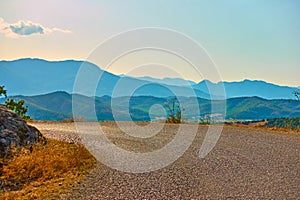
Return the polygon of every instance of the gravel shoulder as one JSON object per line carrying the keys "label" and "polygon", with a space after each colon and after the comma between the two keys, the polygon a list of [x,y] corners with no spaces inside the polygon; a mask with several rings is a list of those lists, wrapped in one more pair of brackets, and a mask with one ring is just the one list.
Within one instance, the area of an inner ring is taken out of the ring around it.
{"label": "gravel shoulder", "polygon": [[[136,174],[123,172],[107,167],[100,163],[86,178],[73,188],[72,193],[63,195],[61,199],[224,199],[228,198],[239,199],[300,199],[300,135],[261,129],[232,127],[225,126],[216,146],[205,158],[199,159],[198,153],[207,130],[207,126],[199,126],[196,138],[188,150],[174,163],[162,169],[153,172]],[[127,150],[141,152],[151,151],[161,148],[169,142],[177,131],[178,127],[173,125],[166,127],[165,131],[151,138],[144,139],[127,136],[113,123],[103,123],[102,128],[107,132],[107,137],[117,145]],[[80,139],[76,134],[73,123],[30,123],[38,128],[46,137],[62,140],[69,142],[80,143]]]}

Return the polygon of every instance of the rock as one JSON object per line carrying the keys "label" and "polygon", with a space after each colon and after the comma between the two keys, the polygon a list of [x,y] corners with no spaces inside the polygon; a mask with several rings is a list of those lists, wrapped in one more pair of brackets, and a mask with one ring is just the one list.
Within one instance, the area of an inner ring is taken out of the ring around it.
{"label": "rock", "polygon": [[41,142],[46,140],[40,132],[39,130],[34,127],[27,124],[25,120],[24,120],[15,113],[7,108],[3,105],[0,104],[0,156],[3,157],[8,151],[12,145],[14,145],[19,148],[24,146],[31,145],[37,142]]}

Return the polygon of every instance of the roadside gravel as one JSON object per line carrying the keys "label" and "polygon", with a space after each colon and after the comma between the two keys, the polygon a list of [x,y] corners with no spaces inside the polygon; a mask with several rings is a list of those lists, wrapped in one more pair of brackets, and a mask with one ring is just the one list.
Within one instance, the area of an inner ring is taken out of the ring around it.
{"label": "roadside gravel", "polygon": [[[82,181],[74,185],[71,193],[62,195],[61,199],[225,199],[229,198],[236,199],[300,199],[300,134],[294,134],[251,128],[224,127],[222,134],[215,148],[203,159],[199,159],[198,152],[206,132],[207,126],[200,126],[196,138],[191,146],[182,157],[172,164],[160,170],[152,172],[139,174],[126,173],[115,170],[98,163],[97,167]],[[134,151],[151,151],[160,148],[170,141],[178,127],[174,126],[169,126],[166,131],[152,138],[144,139],[139,139],[128,137],[117,128],[115,124],[108,123],[102,125],[106,131],[109,139],[122,148]],[[74,125],[70,123],[32,123],[47,137],[71,142],[80,143],[80,139],[75,133]]]}

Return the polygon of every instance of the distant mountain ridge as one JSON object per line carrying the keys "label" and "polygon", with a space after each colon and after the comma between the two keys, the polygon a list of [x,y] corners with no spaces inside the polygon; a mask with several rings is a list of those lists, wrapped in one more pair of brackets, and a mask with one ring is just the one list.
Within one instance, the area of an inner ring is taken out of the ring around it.
{"label": "distant mountain ridge", "polygon": [[[178,96],[191,96],[191,92],[188,88],[192,87],[197,97],[208,99],[219,99],[219,91],[223,83],[227,98],[242,97],[251,97],[255,96],[267,99],[294,99],[293,92],[296,91],[300,92],[300,89],[295,87],[281,86],[257,80],[246,80],[238,82],[225,82],[213,83],[208,80],[204,80],[198,83],[191,81],[178,78],[170,78],[158,79],[150,77],[142,77],[136,78],[123,75],[118,76],[103,70],[94,64],[89,62],[71,60],[59,61],[48,61],[40,59],[34,59],[26,58],[12,61],[0,61],[0,85],[4,85],[11,95],[27,95],[25,96],[44,94],[59,91],[64,91],[70,93],[74,93],[73,88],[77,73],[81,66],[83,64],[90,69],[87,75],[85,86],[86,89],[91,88],[89,81],[88,75],[101,76],[101,79],[97,87],[94,95],[99,96],[107,95],[116,97],[127,96],[146,96],[163,97],[174,96],[173,90]],[[114,93],[115,87],[121,79],[122,83],[118,92]],[[130,89],[130,87],[144,85],[133,93]],[[83,91],[83,94],[89,94],[91,93]]]}
{"label": "distant mountain ridge", "polygon": [[255,96],[260,97],[266,99],[294,99],[295,97],[293,94],[294,91],[300,91],[298,88],[285,86],[281,86],[270,83],[264,82],[266,81],[254,80],[246,80],[248,79],[238,82],[226,82],[212,83],[211,81],[207,80],[202,81],[199,83],[193,86],[196,89],[198,89],[206,93],[210,93],[209,89],[212,89],[212,93],[222,84],[224,85],[225,93],[226,91],[227,98],[244,97],[251,97]]}
{"label": "distant mountain ridge", "polygon": [[143,80],[151,82],[159,83],[168,85],[181,86],[188,86],[195,85],[196,83],[196,82],[188,80],[187,80],[180,78],[164,78],[160,79],[147,76],[143,76],[145,77],[134,77],[140,80]]}
{"label": "distant mountain ridge", "polygon": [[[100,80],[93,95],[100,96],[108,95],[109,96],[137,96],[150,95],[160,97],[174,96],[174,92],[181,96],[188,96],[192,93],[186,89],[186,88],[172,85],[172,86],[145,81],[129,77],[120,77],[105,71],[101,69],[97,66],[89,62],[69,60],[65,61],[48,61],[40,59],[19,59],[21,60],[9,61],[0,61],[0,85],[4,85],[9,90],[9,94],[16,95],[36,95],[59,91],[64,91],[70,93],[74,93],[73,88],[76,78],[76,76],[83,64],[85,69],[88,69],[84,72],[85,79],[82,85],[83,90],[81,92],[84,94],[91,94],[89,89],[94,87],[90,81],[90,76],[97,78],[101,76]],[[193,91],[198,96],[204,98],[210,98],[210,95],[196,89]],[[115,87],[119,82],[121,80],[121,84],[118,85],[119,89],[117,93],[114,93]],[[132,87],[139,87],[135,92],[131,90]]]}

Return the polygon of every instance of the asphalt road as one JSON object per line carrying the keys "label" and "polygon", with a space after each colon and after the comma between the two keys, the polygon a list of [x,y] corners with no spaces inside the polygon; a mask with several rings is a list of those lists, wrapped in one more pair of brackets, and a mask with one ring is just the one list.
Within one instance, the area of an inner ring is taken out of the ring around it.
{"label": "asphalt road", "polygon": [[[207,126],[200,126],[196,137],[189,149],[178,160],[166,167],[152,172],[140,173],[128,173],[113,169],[99,162],[96,168],[83,180],[79,183],[79,187],[74,187],[71,193],[62,195],[61,199],[229,199],[300,199],[300,134],[279,132],[255,128],[224,127],[221,136],[213,150],[204,158],[200,159],[198,153],[207,130]],[[118,129],[116,124],[101,124],[109,139],[116,145],[124,149],[136,152],[149,152],[159,149],[170,142],[179,128],[176,126],[168,126],[158,135],[148,139],[135,138],[128,136]],[[36,123],[35,126],[40,129],[45,136],[70,141],[80,142],[80,138],[76,136],[73,124],[69,123]]]}

